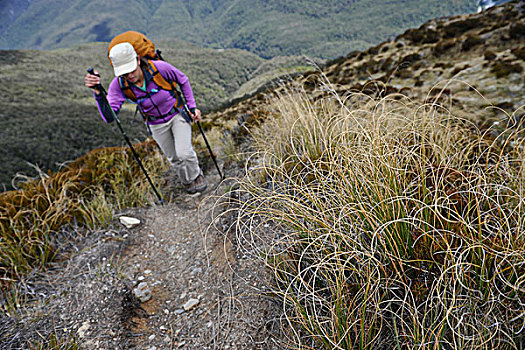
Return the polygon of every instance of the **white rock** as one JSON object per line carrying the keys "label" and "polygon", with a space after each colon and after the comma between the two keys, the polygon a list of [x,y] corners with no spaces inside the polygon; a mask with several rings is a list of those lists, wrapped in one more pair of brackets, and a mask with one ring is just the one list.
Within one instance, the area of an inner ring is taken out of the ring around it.
{"label": "white rock", "polygon": [[85,337],[87,331],[90,327],[90,323],[87,321],[82,324],[82,325],[77,331],[79,338],[81,338]]}
{"label": "white rock", "polygon": [[185,303],[183,307],[185,311],[189,311],[199,304],[201,302],[197,299],[191,298]]}
{"label": "white rock", "polygon": [[141,282],[133,291],[134,295],[142,302],[146,302],[151,299],[152,294],[146,282]]}
{"label": "white rock", "polygon": [[91,349],[99,349],[99,343],[98,339],[97,341],[91,340],[85,341],[87,342],[82,343],[82,348]]}
{"label": "white rock", "polygon": [[122,216],[120,216],[119,219],[122,224],[128,228],[131,228],[139,224],[140,224],[140,220],[132,217]]}

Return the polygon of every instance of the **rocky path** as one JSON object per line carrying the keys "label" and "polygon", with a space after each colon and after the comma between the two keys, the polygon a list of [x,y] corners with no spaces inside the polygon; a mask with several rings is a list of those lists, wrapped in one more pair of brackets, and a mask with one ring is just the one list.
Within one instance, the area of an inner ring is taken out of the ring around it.
{"label": "rocky path", "polygon": [[[117,220],[107,227],[89,232],[79,240],[78,233],[64,233],[64,240],[69,242],[52,267],[41,273],[37,272],[20,286],[20,291],[28,296],[26,305],[0,319],[0,349],[36,349],[29,344],[52,344],[55,335],[60,339],[75,338],[81,349],[134,349],[149,350],[172,349],[279,349],[276,339],[279,330],[278,307],[266,294],[267,276],[260,262],[250,258],[240,241],[230,239],[228,229],[231,225],[228,218],[217,219],[216,194],[221,191],[212,185],[219,182],[218,176],[208,175],[207,179],[212,186],[203,194],[191,196],[180,192],[168,204],[128,210],[119,214],[140,219],[140,224],[128,229]],[[147,293],[143,300],[133,292],[141,283]]]}
{"label": "rocky path", "polygon": [[[133,315],[129,324],[128,335],[129,348],[146,349],[171,349],[184,347],[190,349],[273,349],[270,332],[275,326],[272,313],[277,310],[270,300],[264,297],[265,283],[261,278],[264,274],[257,262],[245,259],[222,229],[227,228],[227,224],[218,222],[211,226],[215,201],[211,191],[203,195],[181,195],[173,200],[169,205],[137,211],[136,215],[144,224],[131,230],[129,238],[132,243],[124,252],[124,274],[128,277],[130,286],[135,287],[142,282],[147,284],[151,294],[151,299],[140,304],[140,312]],[[212,183],[219,179],[207,178]]]}

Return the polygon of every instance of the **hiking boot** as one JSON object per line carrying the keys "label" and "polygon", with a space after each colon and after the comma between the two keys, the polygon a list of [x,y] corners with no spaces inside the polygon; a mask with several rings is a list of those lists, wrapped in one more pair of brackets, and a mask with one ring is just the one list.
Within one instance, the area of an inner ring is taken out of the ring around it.
{"label": "hiking boot", "polygon": [[202,174],[201,174],[193,181],[195,188],[196,191],[198,192],[202,192],[206,190],[207,186],[207,184]]}
{"label": "hiking boot", "polygon": [[202,192],[207,188],[207,184],[204,179],[203,175],[201,174],[194,180],[186,186],[186,192],[190,194],[193,194],[197,192]]}
{"label": "hiking boot", "polygon": [[186,185],[185,191],[189,194],[192,194],[196,193],[195,184],[195,182],[193,181]]}

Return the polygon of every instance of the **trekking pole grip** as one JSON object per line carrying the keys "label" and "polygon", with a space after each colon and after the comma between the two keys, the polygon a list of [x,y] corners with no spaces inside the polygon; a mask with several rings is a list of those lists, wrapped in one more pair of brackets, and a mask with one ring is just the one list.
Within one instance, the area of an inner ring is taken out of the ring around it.
{"label": "trekking pole grip", "polygon": [[[99,89],[102,93],[106,94],[106,92],[103,86],[100,83],[92,87],[94,89]],[[98,77],[100,77],[101,76],[97,73],[95,73],[94,68],[90,67],[92,68],[87,69],[87,71],[90,75],[94,75]]]}

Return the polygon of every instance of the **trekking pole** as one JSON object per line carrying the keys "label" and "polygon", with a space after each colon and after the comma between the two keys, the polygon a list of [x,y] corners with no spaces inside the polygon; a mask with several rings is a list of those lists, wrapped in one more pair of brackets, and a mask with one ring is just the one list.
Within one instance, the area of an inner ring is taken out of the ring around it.
{"label": "trekking pole", "polygon": [[[196,121],[197,124],[205,142],[211,157],[216,167],[221,179],[225,179],[224,178],[219,168],[217,161],[211,148],[206,137],[203,129],[199,121]],[[191,116],[191,112],[186,104],[184,104],[184,109],[188,116]]]}
{"label": "trekking pole", "polygon": [[[99,89],[103,97],[103,103],[105,103],[112,114],[112,116],[117,123],[118,127],[121,132],[131,151],[135,159],[139,165],[141,169],[145,175],[155,194],[159,200],[162,205],[163,201],[161,196],[154,185],[138,155],[133,147],[131,142],[122,126],[118,117],[109,104],[107,97],[107,92],[101,84],[98,84],[92,88]],[[99,76],[99,75],[95,73],[93,68],[89,68],[87,71],[89,74]]]}

